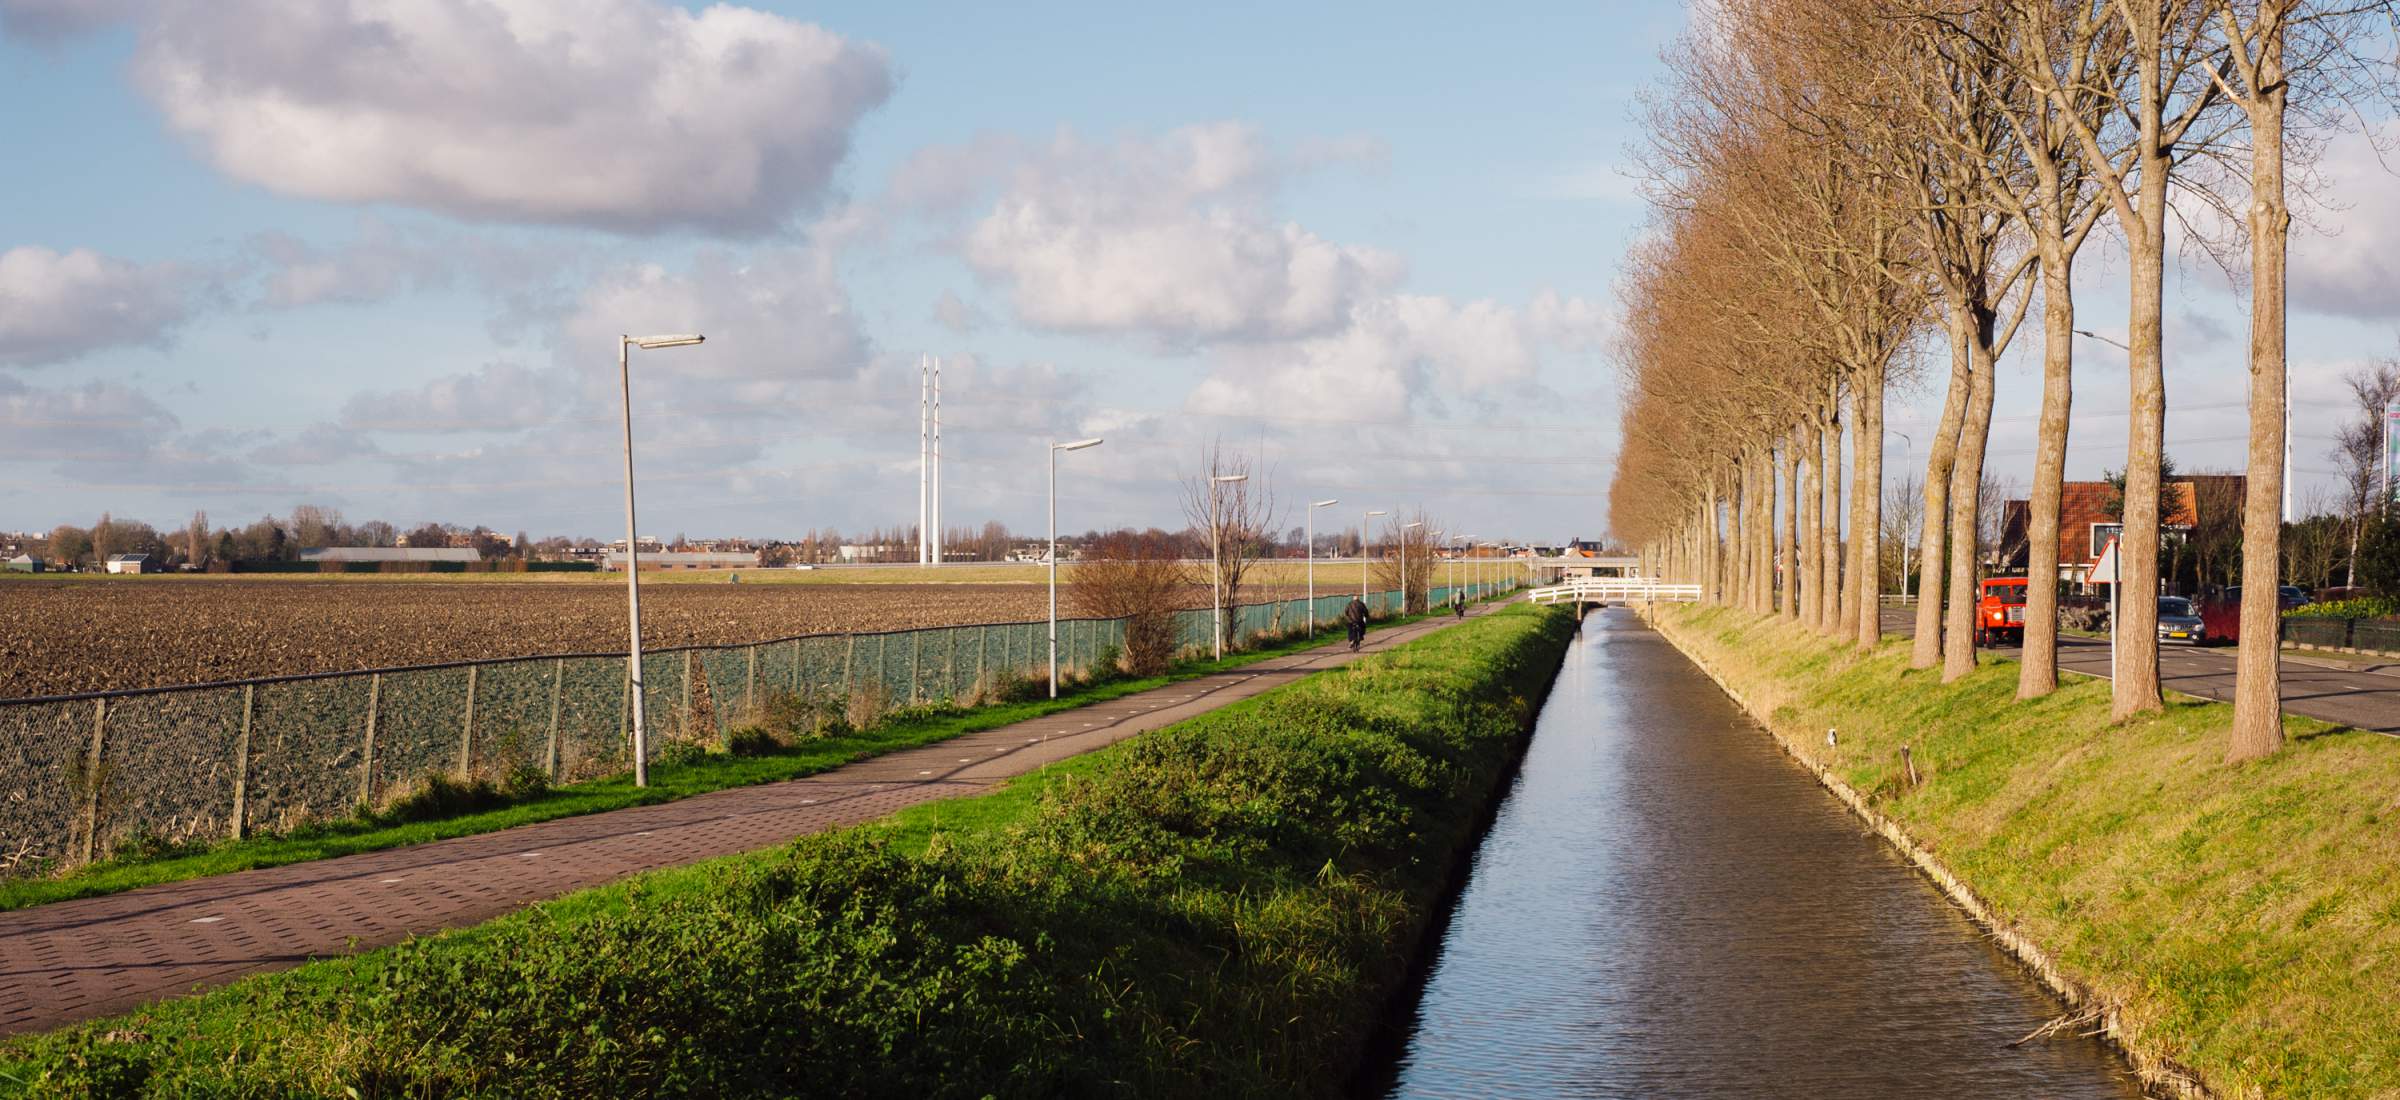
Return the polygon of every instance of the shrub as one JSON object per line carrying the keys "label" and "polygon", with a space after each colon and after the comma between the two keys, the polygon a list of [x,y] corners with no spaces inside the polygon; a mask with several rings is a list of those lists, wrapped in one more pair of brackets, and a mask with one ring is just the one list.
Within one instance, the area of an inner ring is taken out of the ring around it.
{"label": "shrub", "polygon": [[1151,676],[1164,671],[1173,660],[1175,648],[1174,617],[1187,584],[1192,583],[1171,536],[1158,530],[1142,533],[1125,530],[1102,536],[1070,571],[1069,603],[1075,615],[1094,618],[1127,620],[1121,666],[1132,676]]}
{"label": "shrub", "polygon": [[2400,599],[2378,596],[2370,596],[2308,605],[2285,612],[2285,618],[2370,619],[2400,617]]}
{"label": "shrub", "polygon": [[434,771],[422,775],[412,790],[387,805],[378,816],[386,822],[430,821],[500,808],[508,803],[508,797],[487,779],[464,780],[446,772]]}

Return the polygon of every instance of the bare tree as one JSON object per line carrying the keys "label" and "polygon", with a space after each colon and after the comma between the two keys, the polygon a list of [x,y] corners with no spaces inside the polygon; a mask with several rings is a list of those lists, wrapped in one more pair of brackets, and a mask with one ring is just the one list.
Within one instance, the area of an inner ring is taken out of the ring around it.
{"label": "bare tree", "polygon": [[1203,552],[1212,555],[1216,599],[1227,611],[1222,620],[1223,645],[1234,649],[1236,613],[1251,565],[1269,553],[1278,517],[1272,490],[1257,470],[1252,456],[1227,451],[1220,442],[1212,442],[1201,455],[1202,472],[1183,481],[1183,509],[1187,520],[1210,542]]}
{"label": "bare tree", "polygon": [[1434,522],[1420,509],[1410,516],[1393,518],[1387,526],[1371,571],[1371,583],[1381,591],[1403,591],[1403,615],[1428,611],[1428,598],[1433,579],[1438,545],[1432,534]]}
{"label": "bare tree", "polygon": [[185,560],[195,569],[206,567],[210,548],[209,527],[205,511],[196,510],[187,525],[184,541]]}
{"label": "bare tree", "polygon": [[1069,603],[1076,614],[1096,618],[1127,619],[1123,660],[1126,672],[1140,677],[1162,672],[1173,659],[1176,641],[1174,617],[1190,579],[1171,536],[1154,529],[1146,533],[1123,530],[1100,536],[1069,571]]}

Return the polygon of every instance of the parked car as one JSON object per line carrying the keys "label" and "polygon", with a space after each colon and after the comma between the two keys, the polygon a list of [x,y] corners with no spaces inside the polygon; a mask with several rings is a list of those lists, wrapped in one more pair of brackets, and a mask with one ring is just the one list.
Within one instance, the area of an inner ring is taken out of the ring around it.
{"label": "parked car", "polygon": [[[2241,586],[2229,586],[2207,600],[2200,601],[2197,609],[2202,619],[2209,642],[2238,644],[2241,635],[2240,620]],[[2278,610],[2287,611],[2313,603],[2306,591],[2296,586],[2279,586]]]}
{"label": "parked car", "polygon": [[2028,580],[2024,577],[1986,579],[1981,584],[1977,611],[1975,643],[1979,647],[1997,644],[2003,639],[2008,639],[2019,645],[2023,642]]}
{"label": "parked car", "polygon": [[2161,642],[2172,640],[2186,641],[2195,645],[2206,645],[2209,639],[2209,634],[2199,609],[2191,600],[2181,597],[2159,597],[2157,635]]}

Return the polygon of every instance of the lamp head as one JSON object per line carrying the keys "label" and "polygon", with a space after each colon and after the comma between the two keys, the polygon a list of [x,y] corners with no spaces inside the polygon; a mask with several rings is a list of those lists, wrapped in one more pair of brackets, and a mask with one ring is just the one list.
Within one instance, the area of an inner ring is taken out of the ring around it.
{"label": "lamp head", "polygon": [[1385,510],[1374,510],[1366,513],[1367,517],[1383,516],[1389,513]]}
{"label": "lamp head", "polygon": [[628,342],[646,350],[703,344],[705,337],[699,334],[668,334],[640,337],[628,336],[623,338]]}
{"label": "lamp head", "polygon": [[1210,480],[1214,483],[1230,483],[1247,481],[1248,474],[1216,475]]}
{"label": "lamp head", "polygon": [[1338,498],[1313,502],[1310,507],[1321,507],[1334,505],[1340,502]]}
{"label": "lamp head", "polygon": [[1404,530],[1405,529],[1417,528],[1423,526],[1422,521],[1414,521],[1402,525]]}
{"label": "lamp head", "polygon": [[1101,444],[1105,439],[1096,437],[1089,439],[1065,443],[1052,443],[1053,450],[1071,451],[1089,448]]}

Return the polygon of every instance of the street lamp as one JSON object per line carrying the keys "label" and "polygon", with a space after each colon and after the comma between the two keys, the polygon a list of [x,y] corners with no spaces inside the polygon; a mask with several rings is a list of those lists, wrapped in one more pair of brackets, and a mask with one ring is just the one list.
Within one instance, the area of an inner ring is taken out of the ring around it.
{"label": "street lamp", "polygon": [[1101,444],[1104,439],[1092,438],[1074,442],[1050,444],[1048,448],[1048,576],[1049,598],[1048,648],[1049,662],[1049,697],[1056,699],[1058,684],[1057,635],[1057,612],[1056,461],[1059,452],[1081,450]]}
{"label": "street lamp", "polygon": [[1412,521],[1401,526],[1397,537],[1398,551],[1400,592],[1402,599],[1400,614],[1404,616],[1408,613],[1409,607],[1410,582],[1406,568],[1406,531],[1424,526],[1422,521]]}
{"label": "street lamp", "polygon": [[1318,610],[1315,602],[1313,576],[1313,514],[1317,508],[1329,506],[1340,503],[1338,499],[1328,499],[1310,503],[1306,511],[1307,531],[1307,569],[1309,637],[1313,638],[1317,619]]}
{"label": "street lamp", "polygon": [[1368,569],[1369,521],[1374,517],[1387,515],[1389,511],[1383,510],[1366,511],[1362,519],[1360,560],[1361,564],[1361,586],[1360,601],[1364,602],[1368,594],[1369,568]]}
{"label": "street lamp", "polygon": [[628,538],[625,563],[628,583],[629,621],[628,671],[635,782],[638,788],[647,786],[647,746],[644,684],[642,672],[634,470],[630,410],[629,349],[636,346],[649,350],[698,345],[705,340],[700,334],[673,334],[642,337],[621,335],[619,348],[620,386],[623,409],[625,493]]}
{"label": "street lamp", "polygon": [[1221,554],[1220,539],[1221,525],[1218,518],[1218,500],[1216,487],[1221,484],[1244,482],[1247,478],[1246,473],[1212,476],[1209,486],[1212,558],[1212,608],[1213,638],[1215,657],[1221,660],[1223,653],[1223,593],[1221,579]]}
{"label": "street lamp", "polygon": [[[1432,529],[1428,531],[1429,545],[1438,548],[1445,534],[1444,530]],[[1431,575],[1429,566],[1428,599],[1428,610],[1431,609],[1430,591],[1431,587]]]}

